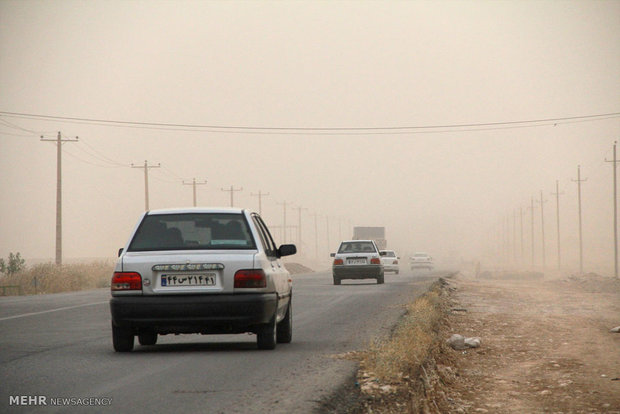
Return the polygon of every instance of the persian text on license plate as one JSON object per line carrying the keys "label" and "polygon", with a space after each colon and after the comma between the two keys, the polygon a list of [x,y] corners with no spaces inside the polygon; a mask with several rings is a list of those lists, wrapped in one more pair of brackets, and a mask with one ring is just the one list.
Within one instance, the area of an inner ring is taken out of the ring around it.
{"label": "persian text on license plate", "polygon": [[347,264],[354,265],[365,265],[366,263],[366,259],[364,258],[358,258],[356,259],[349,259],[347,260]]}
{"label": "persian text on license plate", "polygon": [[213,272],[208,274],[181,274],[161,275],[161,287],[182,286],[214,286],[216,283],[216,276]]}

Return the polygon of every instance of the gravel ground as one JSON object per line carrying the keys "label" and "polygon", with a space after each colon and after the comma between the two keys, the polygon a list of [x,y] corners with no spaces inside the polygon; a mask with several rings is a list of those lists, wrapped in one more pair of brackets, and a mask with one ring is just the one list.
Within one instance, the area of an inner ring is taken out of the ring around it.
{"label": "gravel ground", "polygon": [[450,385],[444,390],[452,413],[620,413],[620,334],[609,331],[620,324],[620,281],[591,274],[555,280],[471,278],[458,277],[449,281],[453,290],[453,309],[449,318],[450,332],[483,339],[481,348],[453,352],[455,357],[439,368],[451,375]]}

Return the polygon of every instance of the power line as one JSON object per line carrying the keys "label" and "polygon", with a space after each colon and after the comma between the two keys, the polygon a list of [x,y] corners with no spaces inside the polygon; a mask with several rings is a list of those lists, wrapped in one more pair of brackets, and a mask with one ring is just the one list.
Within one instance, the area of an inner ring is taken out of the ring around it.
{"label": "power line", "polygon": [[302,127],[296,126],[290,127],[272,126],[225,125],[203,124],[190,124],[172,123],[129,121],[106,119],[84,118],[0,111],[0,115],[48,120],[94,123],[111,126],[150,127],[170,129],[179,128],[187,128],[199,130],[206,129],[215,130],[219,132],[251,132],[256,133],[265,132],[308,133],[335,133],[339,132],[358,133],[386,133],[411,132],[421,130],[448,129],[492,127],[510,127],[543,126],[534,124],[556,125],[562,123],[574,121],[592,121],[620,117],[620,112],[607,113],[566,117],[534,119],[510,121],[452,124],[393,126],[363,127]]}
{"label": "power line", "polygon": [[81,142],[85,145],[91,150],[92,150],[94,154],[93,157],[98,158],[102,161],[121,167],[128,167],[131,165],[128,163],[122,163],[112,159],[108,157],[100,151],[98,150],[87,142],[83,140]]}
{"label": "power line", "polygon": [[69,156],[74,159],[78,160],[80,162],[90,165],[102,168],[116,168],[118,167],[108,165],[104,165],[89,161],[78,156],[78,155],[74,154],[69,151],[65,149],[65,154]]}
{"label": "power line", "polygon": [[37,131],[24,128],[16,124],[10,122],[4,119],[0,118],[0,122],[11,128],[16,129],[36,135],[40,135],[42,134],[56,132],[54,131]]}
{"label": "power line", "polygon": [[31,138],[35,137],[33,135],[19,134],[14,133],[10,132],[0,131],[0,135],[5,136],[11,136],[18,137]]}
{"label": "power line", "polygon": [[67,154],[77,159],[82,162],[93,165],[98,167],[107,168],[114,168],[129,167],[129,164],[126,165],[114,162],[110,162],[103,158],[98,156],[97,155],[86,150],[80,146],[76,146],[77,149],[90,158],[94,159],[95,161],[86,160],[78,156],[67,151]]}

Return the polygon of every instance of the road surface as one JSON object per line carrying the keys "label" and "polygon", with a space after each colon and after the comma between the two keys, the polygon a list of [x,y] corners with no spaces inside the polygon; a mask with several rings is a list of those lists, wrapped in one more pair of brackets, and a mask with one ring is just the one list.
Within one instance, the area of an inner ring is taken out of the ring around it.
{"label": "road surface", "polygon": [[[160,336],[156,346],[136,346],[132,353],[115,353],[112,348],[109,307],[109,291],[105,289],[72,293],[19,297],[0,297],[0,412],[111,412],[151,413],[158,412],[248,413],[311,412],[317,409],[317,402],[327,397],[346,381],[350,381],[355,370],[355,363],[333,356],[348,351],[363,349],[376,337],[387,334],[403,311],[403,305],[425,291],[436,276],[420,272],[415,273],[387,274],[385,285],[377,285],[374,280],[360,281],[344,281],[341,286],[332,286],[331,272],[294,275],[293,312],[293,341],[289,344],[279,344],[274,351],[257,351],[254,335],[203,336],[199,335]],[[42,405],[19,406],[17,402],[46,403]]]}

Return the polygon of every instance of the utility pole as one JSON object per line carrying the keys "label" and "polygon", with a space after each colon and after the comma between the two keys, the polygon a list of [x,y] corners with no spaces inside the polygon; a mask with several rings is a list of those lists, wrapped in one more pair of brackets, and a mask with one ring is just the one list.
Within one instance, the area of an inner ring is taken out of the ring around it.
{"label": "utility pole", "polygon": [[606,162],[613,162],[613,191],[614,219],[614,274],[617,279],[618,277],[618,243],[617,220],[617,177],[616,179],[617,165],[618,161],[616,157],[616,149],[617,141],[615,141],[613,147],[613,160],[609,161],[605,159]]}
{"label": "utility pole", "polygon": [[525,259],[524,258],[524,240],[523,221],[523,207],[520,207],[520,213],[519,211],[520,219],[520,227],[521,245],[520,243],[521,251],[521,264],[523,264]]}
{"label": "utility pole", "polygon": [[221,191],[226,191],[230,192],[230,207],[233,207],[234,205],[234,198],[233,196],[234,192],[242,191],[243,189],[244,188],[235,189],[233,185],[231,185],[230,188],[231,189],[227,189],[221,188]]}
{"label": "utility pole", "polygon": [[251,193],[250,195],[252,196],[256,196],[258,197],[259,205],[259,215],[262,215],[262,197],[270,195],[270,193],[262,193],[260,189],[258,193],[258,194]]}
{"label": "utility pole", "polygon": [[559,183],[556,179],[556,192],[551,194],[556,196],[556,211],[557,233],[557,250],[558,266],[558,270],[562,269],[561,268],[561,247],[560,249],[561,244],[560,239],[560,219],[559,196],[565,193],[559,191]]}
{"label": "utility pole", "polygon": [[318,215],[316,212],[311,215],[314,217],[315,233],[315,256],[318,261],[319,256],[318,245],[318,222],[317,217],[318,219]]}
{"label": "utility pole", "polygon": [[40,135],[40,141],[49,141],[56,142],[57,150],[57,181],[56,204],[56,235],[55,258],[56,265],[62,265],[62,158],[61,153],[62,155],[61,147],[63,142],[76,142],[80,139],[76,136],[75,138],[69,138],[63,139],[60,131],[58,131],[56,139],[47,139]]}
{"label": "utility pole", "polygon": [[547,200],[543,200],[543,192],[541,189],[540,194],[540,201],[539,201],[541,208],[541,228],[542,244],[541,248],[542,252],[542,268],[545,269],[546,265],[545,243],[545,236],[544,215],[544,203],[548,201]]}
{"label": "utility pole", "polygon": [[534,231],[534,199],[532,195],[531,200],[531,208],[530,206],[531,212],[531,257],[532,267],[534,267],[535,263],[535,252]]}
{"label": "utility pole", "polygon": [[183,181],[183,185],[192,185],[193,187],[193,206],[195,207],[197,206],[196,187],[198,185],[202,185],[207,184],[207,180],[200,181],[196,181],[196,178],[193,178],[191,182],[187,182]]}
{"label": "utility pole", "polygon": [[131,165],[132,168],[143,168],[144,170],[145,186],[145,211],[149,211],[149,197],[148,176],[148,169],[151,168],[160,168],[161,165],[159,163],[156,165],[148,165],[148,161],[146,159],[144,162],[144,166],[140,166],[132,164]]}
{"label": "utility pole", "polygon": [[504,250],[504,263],[507,265],[510,261],[510,243],[509,224],[510,218],[509,220],[509,215],[506,215],[503,220],[503,228]]}
{"label": "utility pole", "polygon": [[513,210],[513,257],[514,263],[516,266],[517,262],[517,238],[516,233],[517,235],[516,226],[516,210],[517,209]]}
{"label": "utility pole", "polygon": [[298,220],[299,218],[298,225],[298,242],[301,249],[302,241],[302,210],[309,210],[306,208],[304,208],[300,206],[298,207],[293,208],[297,210],[298,210]]}
{"label": "utility pole", "polygon": [[328,254],[330,251],[330,246],[329,229],[329,218],[326,214],[325,219],[326,217],[326,235]]}
{"label": "utility pole", "polygon": [[283,207],[283,233],[282,231],[283,237],[283,243],[286,243],[286,207],[288,203],[285,201],[282,203],[277,203],[278,205],[282,205]]}
{"label": "utility pole", "polygon": [[578,201],[579,223],[579,241],[580,263],[580,273],[583,274],[583,250],[582,227],[582,219],[581,196],[581,183],[587,181],[587,178],[582,180],[580,173],[580,165],[578,165],[578,171],[577,180],[571,180],[577,183],[578,187]]}

